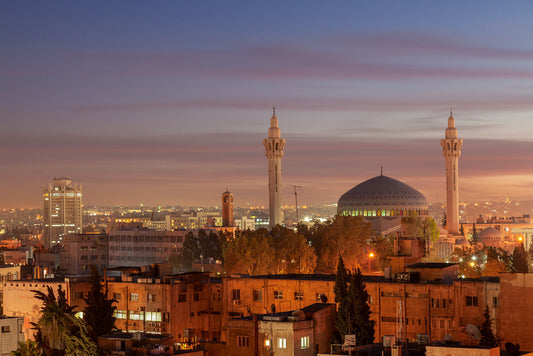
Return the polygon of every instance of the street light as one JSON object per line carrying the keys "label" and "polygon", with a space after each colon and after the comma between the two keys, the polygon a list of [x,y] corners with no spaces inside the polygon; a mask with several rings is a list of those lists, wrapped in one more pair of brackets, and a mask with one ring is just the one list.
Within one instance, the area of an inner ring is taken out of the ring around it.
{"label": "street light", "polygon": [[369,257],[368,262],[369,266],[368,267],[370,273],[371,270],[371,260],[374,256],[374,253],[372,252],[370,252],[368,256]]}

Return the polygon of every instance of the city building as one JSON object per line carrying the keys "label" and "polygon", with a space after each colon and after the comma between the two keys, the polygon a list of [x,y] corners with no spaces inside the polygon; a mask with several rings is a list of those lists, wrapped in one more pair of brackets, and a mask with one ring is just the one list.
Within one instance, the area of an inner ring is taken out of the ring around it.
{"label": "city building", "polygon": [[459,189],[458,166],[458,161],[462,151],[461,151],[463,140],[458,137],[457,129],[455,127],[455,120],[450,111],[450,115],[448,119],[448,127],[445,132],[445,139],[441,139],[441,144],[446,162],[446,205],[446,215],[447,229],[449,234],[459,234]]}
{"label": "city building", "polygon": [[82,186],[76,184],[69,178],[62,177],[60,178],[54,178],[53,184],[49,184],[44,190],[43,195],[44,210],[43,221],[44,226],[43,241],[45,248],[49,248],[53,245],[59,243],[66,234],[82,233]]}
{"label": "city building", "polygon": [[281,190],[282,186],[281,181],[281,159],[283,158],[286,141],[284,138],[281,138],[280,129],[278,126],[278,120],[275,114],[275,107],[271,119],[271,126],[268,131],[268,138],[263,140],[263,144],[265,148],[265,155],[268,160],[269,188],[269,206],[270,228],[282,224],[281,199]]}
{"label": "city building", "polygon": [[236,219],[235,220],[235,224],[238,229],[242,231],[247,230],[255,230],[256,226],[255,221],[255,219],[250,218],[243,216],[243,217]]}
{"label": "city building", "polygon": [[25,342],[23,328],[24,319],[21,317],[8,317],[4,315],[0,315],[0,356],[7,356],[11,355],[11,352],[17,350],[20,342]]}
{"label": "city building", "polygon": [[124,230],[120,231],[109,231],[109,267],[128,266],[141,266],[158,263],[168,262],[170,256],[174,254],[181,254],[186,231],[166,231],[144,230]]}
{"label": "city building", "polygon": [[75,311],[79,312],[83,311],[85,304],[83,297],[90,290],[90,284],[84,280],[72,279],[42,279],[40,280],[19,280],[5,281],[0,283],[0,295],[3,312],[6,316],[17,317],[23,318],[23,325],[22,330],[25,340],[34,340],[34,331],[31,323],[35,323],[39,320],[42,303],[39,299],[35,298],[33,290],[38,290],[47,294],[47,288],[51,287],[57,297],[58,287],[65,291],[68,304],[75,307]]}
{"label": "city building", "polygon": [[101,276],[109,263],[109,236],[106,234],[87,234],[71,234],[65,236],[60,245],[60,266],[66,274],[75,276],[82,275],[90,275],[90,270],[89,265],[95,265]]}
{"label": "city building", "polygon": [[278,313],[277,312],[229,319],[226,325],[226,355],[231,356],[264,355],[316,355],[330,351],[329,346],[334,329],[336,314],[336,305],[331,303],[315,303],[301,309]]}

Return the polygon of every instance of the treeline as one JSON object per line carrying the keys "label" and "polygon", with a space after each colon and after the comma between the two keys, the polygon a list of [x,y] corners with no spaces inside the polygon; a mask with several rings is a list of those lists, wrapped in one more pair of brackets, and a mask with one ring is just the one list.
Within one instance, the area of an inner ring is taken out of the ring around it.
{"label": "treeline", "polygon": [[210,259],[221,260],[227,273],[243,273],[253,275],[291,273],[335,273],[339,255],[343,258],[345,265],[351,270],[358,268],[362,270],[377,270],[385,264],[392,251],[392,240],[376,235],[369,224],[360,217],[338,216],[324,223],[316,223],[310,228],[301,224],[298,231],[278,226],[271,230],[264,229],[237,231],[234,239],[226,235],[201,230],[196,237],[191,233],[186,235],[182,256],[176,256],[174,261],[186,268],[196,263]]}

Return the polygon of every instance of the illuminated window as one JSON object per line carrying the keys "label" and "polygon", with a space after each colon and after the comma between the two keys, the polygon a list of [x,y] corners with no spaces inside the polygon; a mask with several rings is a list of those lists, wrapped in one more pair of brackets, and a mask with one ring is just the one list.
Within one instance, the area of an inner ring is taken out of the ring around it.
{"label": "illuminated window", "polygon": [[130,300],[133,301],[138,301],[138,294],[136,293],[131,293],[130,296]]}
{"label": "illuminated window", "polygon": [[283,292],[281,291],[274,291],[274,299],[283,299]]}
{"label": "illuminated window", "polygon": [[287,342],[286,338],[278,338],[277,341],[278,348],[283,349],[287,348],[286,347],[286,340]]}
{"label": "illuminated window", "polygon": [[270,340],[265,340],[264,344],[266,348],[267,347],[270,347]]}
{"label": "illuminated window", "polygon": [[294,292],[294,299],[297,300],[303,300],[303,292]]}
{"label": "illuminated window", "polygon": [[308,349],[310,347],[309,336],[306,336],[301,338],[301,349]]}

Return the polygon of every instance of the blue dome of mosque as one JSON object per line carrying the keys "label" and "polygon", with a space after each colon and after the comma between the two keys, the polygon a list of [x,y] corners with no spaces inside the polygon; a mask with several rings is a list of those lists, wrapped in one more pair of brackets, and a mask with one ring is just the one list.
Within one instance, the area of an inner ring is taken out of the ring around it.
{"label": "blue dome of mosque", "polygon": [[338,201],[337,212],[340,215],[344,215],[374,217],[391,217],[406,216],[414,212],[420,216],[428,216],[428,203],[424,195],[415,189],[400,181],[386,176],[380,175],[365,181],[359,184],[342,195]]}

